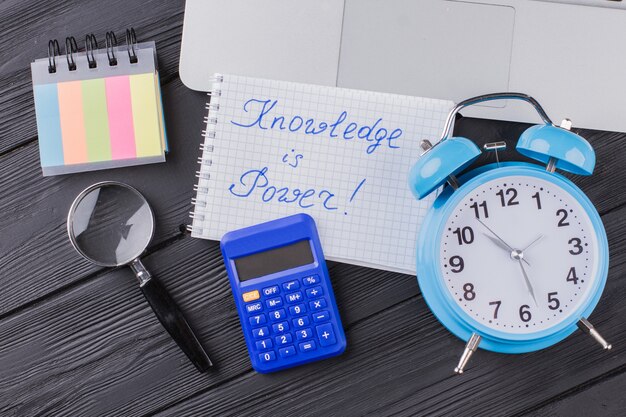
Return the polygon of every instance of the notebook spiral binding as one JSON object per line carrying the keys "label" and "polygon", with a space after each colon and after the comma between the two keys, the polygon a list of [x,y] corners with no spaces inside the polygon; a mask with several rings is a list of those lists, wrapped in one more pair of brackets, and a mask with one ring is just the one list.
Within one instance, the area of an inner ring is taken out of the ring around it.
{"label": "notebook spiral binding", "polygon": [[216,126],[218,121],[219,103],[219,99],[221,95],[221,85],[223,81],[223,75],[217,74],[211,78],[212,84],[211,91],[207,94],[209,98],[205,106],[208,114],[203,118],[206,126],[202,133],[203,141],[200,145],[201,156],[197,158],[199,167],[195,174],[198,181],[193,188],[196,193],[196,197],[191,199],[191,203],[194,208],[189,214],[192,220],[192,225],[187,225],[187,229],[194,237],[203,235],[203,230],[201,224],[204,220],[205,216],[204,210],[207,205],[207,196],[209,189],[210,174],[209,170],[212,164],[211,154],[214,150],[214,142],[216,138]]}
{"label": "notebook spiral binding", "polygon": [[[65,38],[65,55],[69,71],[75,71],[77,67],[74,57],[79,51],[78,45],[76,40],[72,35]],[[85,47],[84,51],[87,58],[89,68],[97,68],[97,63],[95,59],[94,53],[99,49],[97,40],[94,34],[92,33],[85,36]],[[118,46],[117,39],[114,32],[110,31],[106,33],[105,45],[109,66],[116,66],[118,62],[116,54],[116,50]],[[57,73],[57,57],[60,58],[61,54],[59,43],[55,38],[48,41],[48,73]],[[136,55],[137,40],[134,28],[126,29],[126,47],[128,54],[130,63],[134,64],[138,62],[137,53]]]}

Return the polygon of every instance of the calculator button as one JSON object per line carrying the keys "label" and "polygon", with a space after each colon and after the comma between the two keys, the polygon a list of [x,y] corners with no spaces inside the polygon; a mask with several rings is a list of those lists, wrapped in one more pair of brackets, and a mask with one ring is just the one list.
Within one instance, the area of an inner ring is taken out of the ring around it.
{"label": "calculator button", "polygon": [[332,324],[328,323],[316,327],[316,332],[321,346],[323,347],[332,345],[336,343],[336,340]]}
{"label": "calculator button", "polygon": [[304,328],[306,329],[301,329],[296,331],[296,336],[298,340],[304,340],[312,338],[313,334],[312,335],[312,330],[309,328]]}
{"label": "calculator button", "polygon": [[293,306],[289,307],[289,311],[291,315],[296,316],[301,315],[306,313],[306,308],[304,304],[300,304]]}
{"label": "calculator button", "polygon": [[260,314],[260,315],[253,316],[249,318],[249,321],[251,325],[255,326],[263,324],[266,322],[266,318],[264,314]]}
{"label": "calculator button", "polygon": [[248,313],[253,313],[261,311],[262,309],[263,308],[261,303],[259,302],[255,303],[249,304],[246,305],[246,309]]}
{"label": "calculator button", "polygon": [[289,324],[287,321],[283,321],[285,322],[277,323],[272,325],[272,329],[274,333],[279,334],[284,332],[289,331]]}
{"label": "calculator button", "polygon": [[262,362],[268,362],[272,361],[276,359],[276,356],[274,351],[271,351],[260,354],[259,353],[259,358],[261,361]]}
{"label": "calculator button", "polygon": [[269,334],[269,329],[266,327],[263,327],[255,329],[252,330],[253,336],[256,339],[261,339],[268,336]]}
{"label": "calculator button", "polygon": [[328,311],[320,311],[322,312],[315,313],[314,312],[312,316],[314,322],[317,323],[323,322],[329,320],[330,316],[330,315]]}
{"label": "calculator button", "polygon": [[268,297],[269,296],[273,296],[279,293],[279,289],[278,285],[274,285],[274,286],[267,287],[262,290],[264,296]]}
{"label": "calculator button", "polygon": [[292,356],[296,354],[295,347],[293,346],[289,346],[284,348],[279,349],[279,353],[282,358],[283,356],[283,358]]}
{"label": "calculator button", "polygon": [[264,339],[260,341],[258,341],[256,342],[256,346],[257,350],[264,350],[269,349],[273,347],[272,340],[270,339]]}
{"label": "calculator button", "polygon": [[243,293],[242,296],[244,302],[249,302],[257,300],[260,298],[260,295],[258,290],[253,290],[255,291],[251,291]]}
{"label": "calculator button", "polygon": [[295,303],[301,301],[303,298],[302,292],[298,291],[293,293],[288,294],[285,296],[288,303]]}
{"label": "calculator button", "polygon": [[277,308],[282,306],[283,302],[281,298],[279,297],[275,298],[271,298],[273,299],[266,300],[266,306],[269,308]]}
{"label": "calculator button", "polygon": [[298,280],[292,280],[282,284],[283,289],[287,291],[292,291],[300,288],[300,284]]}
{"label": "calculator button", "polygon": [[275,321],[284,320],[286,316],[286,313],[284,309],[278,309],[280,310],[276,310],[269,313],[270,319],[271,321]]}
{"label": "calculator button", "polygon": [[316,349],[316,345],[314,341],[310,341],[302,343],[299,344],[299,348],[301,352],[306,352],[311,351]]}
{"label": "calculator button", "polygon": [[304,327],[309,325],[309,321],[308,317],[304,316],[297,319],[292,320],[293,324],[295,328],[299,328]]}
{"label": "calculator button", "polygon": [[275,337],[276,344],[280,346],[281,345],[291,344],[293,340],[291,334],[288,333],[286,334]]}
{"label": "calculator button", "polygon": [[303,278],[303,282],[305,286],[310,286],[314,285],[319,284],[320,280],[319,276],[317,275],[313,275]]}
{"label": "calculator button", "polygon": [[321,286],[317,286],[312,288],[306,289],[306,293],[308,298],[315,298],[319,297],[323,295],[323,290]]}
{"label": "calculator button", "polygon": [[316,300],[309,302],[310,309],[314,311],[319,310],[326,307],[327,304],[326,303],[325,299],[318,299],[320,300]]}

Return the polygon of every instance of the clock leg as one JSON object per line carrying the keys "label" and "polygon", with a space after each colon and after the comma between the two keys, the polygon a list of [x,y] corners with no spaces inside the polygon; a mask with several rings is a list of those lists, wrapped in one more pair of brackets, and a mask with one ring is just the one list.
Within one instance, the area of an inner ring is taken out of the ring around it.
{"label": "clock leg", "polygon": [[587,334],[591,336],[606,350],[612,349],[612,345],[607,342],[600,334],[590,322],[585,318],[581,318],[577,324],[580,329]]}
{"label": "clock leg", "polygon": [[455,373],[460,374],[464,373],[464,369],[472,355],[476,350],[482,338],[481,336],[473,332],[466,345],[463,353],[456,368],[455,369]]}

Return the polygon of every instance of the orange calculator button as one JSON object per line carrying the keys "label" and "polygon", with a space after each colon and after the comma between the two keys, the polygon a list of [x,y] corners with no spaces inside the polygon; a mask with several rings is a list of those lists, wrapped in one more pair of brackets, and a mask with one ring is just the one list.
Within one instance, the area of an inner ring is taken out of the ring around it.
{"label": "orange calculator button", "polygon": [[258,290],[253,290],[255,291],[251,291],[244,293],[243,294],[243,300],[244,302],[248,302],[256,300],[260,298],[260,295]]}

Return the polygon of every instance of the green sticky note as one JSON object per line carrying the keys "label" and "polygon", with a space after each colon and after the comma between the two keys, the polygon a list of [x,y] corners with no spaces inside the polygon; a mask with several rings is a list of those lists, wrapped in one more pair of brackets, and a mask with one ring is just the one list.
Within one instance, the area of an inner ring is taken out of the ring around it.
{"label": "green sticky note", "polygon": [[82,80],[83,112],[86,137],[87,153],[89,162],[104,161],[112,160],[109,131],[107,104],[104,79]]}

